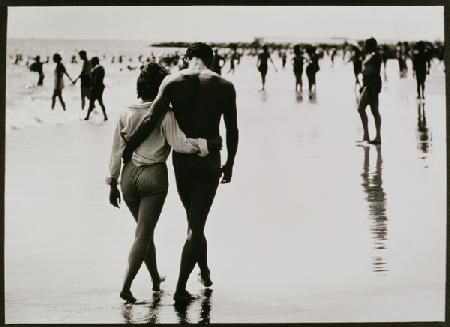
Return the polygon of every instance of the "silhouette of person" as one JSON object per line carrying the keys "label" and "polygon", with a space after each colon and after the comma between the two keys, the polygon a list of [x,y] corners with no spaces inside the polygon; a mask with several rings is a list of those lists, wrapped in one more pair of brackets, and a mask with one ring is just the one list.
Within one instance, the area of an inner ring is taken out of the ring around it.
{"label": "silhouette of person", "polygon": [[66,106],[63,99],[62,95],[62,91],[64,87],[64,81],[63,79],[65,74],[69,79],[71,82],[72,80],[71,78],[68,74],[65,67],[62,63],[62,59],[60,55],[56,53],[53,56],[53,60],[56,64],[54,71],[54,91],[52,97],[52,102],[51,109],[53,110],[55,105],[55,101],[57,97],[58,98],[62,106],[64,111],[66,111]]}
{"label": "silhouette of person", "polygon": [[264,91],[265,89],[266,75],[267,75],[268,65],[267,61],[270,60],[275,70],[276,71],[277,71],[269,52],[267,44],[263,46],[263,50],[262,52],[258,54],[257,64],[257,68],[260,73],[261,77],[262,87],[260,91]]}
{"label": "silhouette of person", "polygon": [[36,56],[35,58],[35,62],[30,65],[30,71],[38,73],[38,79],[37,86],[42,86],[43,84],[44,77],[45,77],[43,73],[43,64],[40,60],[40,56]]}
{"label": "silhouette of person", "polygon": [[90,95],[91,79],[91,64],[87,57],[87,55],[86,51],[82,50],[79,53],[80,58],[83,62],[82,69],[79,75],[73,82],[74,86],[78,80],[79,78],[81,83],[80,89],[81,91],[80,95],[81,97],[81,109],[84,110],[86,98],[87,99],[89,100]]}
{"label": "silhouette of person", "polygon": [[319,70],[319,64],[318,62],[319,58],[316,52],[316,48],[310,45],[307,49],[308,57],[307,61],[306,74],[308,79],[309,93],[309,98],[311,99],[315,96],[316,92],[316,74]]}
{"label": "silhouette of person", "polygon": [[429,68],[430,64],[427,55],[425,51],[425,45],[423,41],[419,41],[421,42],[416,43],[416,49],[413,56],[413,66],[414,74],[416,78],[417,86],[417,99],[425,99],[424,90],[425,92],[425,86],[426,76],[429,72]]}
{"label": "silhouette of person", "polygon": [[293,62],[293,70],[295,78],[295,90],[298,91],[302,91],[303,89],[302,77],[303,71],[304,58],[299,45],[295,45],[294,48],[294,56],[292,60]]}
{"label": "silhouette of person", "polygon": [[[363,64],[363,85],[361,89],[361,96],[358,108],[358,112],[362,122],[364,134],[363,136],[363,140],[373,144],[381,144],[381,118],[378,107],[379,105],[378,96],[381,91],[382,82],[380,74],[381,68],[381,56],[378,51],[377,46],[377,42],[373,37],[365,41],[366,58]],[[369,139],[368,120],[366,113],[366,107],[369,106],[374,117],[376,130],[376,137],[372,140]]]}
{"label": "silhouette of person", "polygon": [[85,120],[89,120],[90,115],[95,107],[95,101],[98,101],[102,109],[105,121],[108,120],[105,107],[103,102],[103,98],[102,98],[105,86],[104,87],[103,81],[105,76],[105,72],[104,67],[100,65],[98,56],[91,59],[91,64],[92,68],[91,73],[90,99],[90,103],[87,115]]}
{"label": "silhouette of person", "polygon": [[218,53],[218,49],[214,49],[214,54],[211,66],[211,70],[216,73],[220,75],[221,75],[221,71],[225,61],[224,57],[222,56]]}
{"label": "silhouette of person", "polygon": [[353,51],[352,56],[349,60],[348,62],[352,61],[355,79],[355,86],[357,85],[361,85],[361,83],[359,77],[362,73],[363,55],[361,51],[357,45],[353,45]]}

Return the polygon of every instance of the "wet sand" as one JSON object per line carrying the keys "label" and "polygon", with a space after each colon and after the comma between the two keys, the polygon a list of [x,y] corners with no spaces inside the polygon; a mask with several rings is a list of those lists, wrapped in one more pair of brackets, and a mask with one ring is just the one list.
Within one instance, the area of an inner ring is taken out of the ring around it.
{"label": "wet sand", "polygon": [[[310,101],[305,91],[302,100],[294,90],[294,78],[290,67],[276,73],[269,68],[266,93],[259,93],[259,76],[253,58],[242,61],[234,76],[225,74],[236,86],[238,99],[240,142],[232,184],[220,186],[206,226],[213,290],[205,293],[197,279],[197,267],[187,287],[201,298],[185,308],[174,307],[172,298],[178,273],[178,266],[186,229],[186,221],[171,173],[169,194],[155,234],[159,271],[168,276],[160,296],[152,295],[149,273],[142,268],[132,289],[139,302],[135,305],[125,305],[118,296],[134,231],[134,222],[125,205],[119,211],[108,204],[108,188],[105,184],[115,119],[125,105],[133,101],[135,73],[124,72],[115,85],[110,74],[105,101],[111,119],[104,124],[99,113],[91,122],[79,121],[78,88],[67,89],[67,99],[73,120],[32,128],[8,131],[6,143],[5,281],[6,323],[37,323],[212,322],[293,322],[444,321],[446,216],[446,150],[444,76],[441,68],[428,77],[425,107],[420,109],[415,98],[415,81],[411,78],[399,80],[396,61],[388,62],[388,79],[380,96],[383,144],[379,147],[360,144],[362,133],[354,96],[352,67],[338,60],[333,69],[324,61],[317,76],[317,100]],[[42,112],[49,110],[49,100],[39,102]],[[368,114],[372,138],[374,134],[372,116]]]}

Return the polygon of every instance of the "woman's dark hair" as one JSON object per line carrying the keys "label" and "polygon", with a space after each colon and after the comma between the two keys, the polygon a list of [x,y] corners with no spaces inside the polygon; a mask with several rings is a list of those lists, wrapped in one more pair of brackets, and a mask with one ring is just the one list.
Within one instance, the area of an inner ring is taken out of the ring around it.
{"label": "woman's dark hair", "polygon": [[213,56],[213,51],[211,47],[204,43],[200,42],[198,42],[191,44],[187,49],[185,55],[189,60],[193,58],[194,57],[201,59],[206,66],[209,67],[212,62]]}
{"label": "woman's dark hair", "polygon": [[99,58],[97,57],[92,57],[91,60],[91,64],[94,66],[98,64],[99,64]]}
{"label": "woman's dark hair", "polygon": [[62,58],[61,57],[58,53],[55,53],[53,56],[53,61],[56,62],[61,62]]}
{"label": "woman's dark hair", "polygon": [[168,73],[163,67],[156,63],[151,63],[144,66],[142,69],[137,81],[137,92],[138,98],[149,100],[153,100],[156,96],[158,94],[159,88],[163,80],[168,74]]}
{"label": "woman's dark hair", "polygon": [[87,56],[87,55],[86,51],[82,50],[80,51],[78,52],[80,53],[78,53],[81,58],[82,56],[82,58]]}
{"label": "woman's dark hair", "polygon": [[377,43],[376,39],[372,37],[372,38],[367,39],[365,40],[365,44],[367,51],[371,52],[375,51],[377,47]]}
{"label": "woman's dark hair", "polygon": [[293,48],[294,52],[295,55],[299,55],[301,54],[300,47],[297,43]]}

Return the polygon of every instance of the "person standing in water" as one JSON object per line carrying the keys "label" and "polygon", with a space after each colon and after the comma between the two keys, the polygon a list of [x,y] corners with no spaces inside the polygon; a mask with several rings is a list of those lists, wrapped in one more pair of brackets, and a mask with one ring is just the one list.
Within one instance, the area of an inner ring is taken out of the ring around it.
{"label": "person standing in water", "polygon": [[312,99],[316,94],[316,74],[319,70],[319,62],[318,64],[319,58],[317,54],[316,55],[316,50],[314,46],[309,46],[307,49],[308,57],[306,70],[306,74],[308,79],[309,94],[309,98]]}
{"label": "person standing in water", "polygon": [[353,51],[352,56],[347,63],[351,61],[352,60],[355,79],[355,87],[361,85],[360,79],[359,77],[362,73],[363,55],[360,49],[357,45],[353,45]]}
{"label": "person standing in water", "polygon": [[213,60],[211,66],[211,70],[216,73],[220,75],[221,75],[221,71],[223,66],[225,62],[225,58],[218,53],[218,49],[215,49],[214,51],[214,55]]}
{"label": "person standing in water", "polygon": [[257,64],[257,68],[260,73],[261,77],[262,87],[259,91],[265,91],[265,85],[267,72],[268,68],[268,64],[267,61],[270,60],[276,72],[277,70],[270,55],[267,44],[263,46],[263,50],[262,52],[258,54]]}
{"label": "person standing in water", "polygon": [[40,60],[40,56],[36,56],[35,58],[35,62],[30,65],[30,71],[38,73],[38,79],[37,86],[42,86],[43,84],[44,77],[45,77],[43,73],[43,64]]}
{"label": "person standing in water", "polygon": [[303,86],[302,79],[303,69],[304,59],[299,45],[298,44],[294,46],[293,69],[295,77],[295,90],[298,91],[302,92],[303,90]]}
{"label": "person standing in water", "polygon": [[221,167],[220,151],[211,152],[205,157],[174,152],[172,156],[178,192],[187,214],[189,233],[182,252],[179,277],[174,298],[175,302],[183,302],[190,301],[194,298],[186,289],[186,284],[196,263],[200,266],[202,283],[207,287],[212,285],[209,269],[207,263],[207,242],[204,233],[205,224],[219,184],[220,177],[223,173],[222,183],[230,183],[238,144],[238,135],[236,101],[236,94],[233,84],[207,68],[212,64],[213,51],[207,44],[199,42],[190,45],[186,51],[186,56],[189,67],[173,75],[169,75],[163,82],[157,96],[148,112],[134,133],[128,138],[128,142],[124,152],[124,161],[129,160],[132,152],[155,128],[168,109],[172,105],[174,113],[182,131],[190,138],[200,138],[211,139],[219,136],[220,119],[223,115],[226,131],[226,142],[228,157],[225,165]]}
{"label": "person standing in water", "polygon": [[100,65],[98,57],[93,57],[91,60],[92,69],[91,74],[90,100],[90,103],[87,115],[85,120],[89,120],[89,116],[95,107],[95,101],[98,101],[102,109],[105,121],[108,119],[102,97],[105,86],[104,87],[103,81],[105,76],[105,72],[104,68]]}
{"label": "person standing in water", "polygon": [[425,51],[425,44],[422,40],[415,45],[416,48],[414,52],[413,59],[413,69],[417,84],[417,99],[425,99],[424,90],[425,92],[425,86],[426,76],[429,72],[430,64],[428,57]]}
{"label": "person standing in water", "polygon": [[[358,108],[358,112],[362,122],[364,134],[363,137],[363,141],[366,141],[372,144],[381,144],[381,117],[379,111],[379,101],[378,97],[381,90],[382,84],[381,75],[380,77],[382,59],[377,47],[377,42],[374,38],[370,38],[365,41],[366,58],[363,64],[363,85],[361,89],[361,96]],[[366,106],[370,106],[371,111],[375,121],[376,133],[375,139],[369,140],[368,121],[366,110]]]}
{"label": "person standing in water", "polygon": [[286,51],[283,51],[281,55],[282,65],[282,69],[286,69],[285,68],[286,65],[287,59]]}
{"label": "person standing in water", "polygon": [[81,83],[80,90],[81,88],[81,109],[84,110],[85,105],[85,101],[86,97],[89,100],[90,95],[89,95],[91,83],[91,65],[87,57],[87,55],[86,51],[82,50],[79,53],[80,58],[83,62],[81,73],[73,83],[75,85],[78,79],[80,79]]}
{"label": "person standing in water", "polygon": [[58,98],[62,106],[64,111],[66,111],[66,106],[63,99],[62,95],[62,91],[64,87],[64,75],[66,75],[72,83],[72,81],[71,77],[68,74],[65,67],[62,63],[62,58],[59,54],[55,53],[53,56],[53,60],[56,64],[54,71],[54,91],[52,97],[52,103],[51,108],[53,111],[55,104],[56,98]]}

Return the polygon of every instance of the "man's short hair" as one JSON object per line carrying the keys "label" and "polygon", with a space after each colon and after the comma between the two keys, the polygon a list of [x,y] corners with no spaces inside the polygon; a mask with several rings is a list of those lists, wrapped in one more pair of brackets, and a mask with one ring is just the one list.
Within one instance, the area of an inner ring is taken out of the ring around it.
{"label": "man's short hair", "polygon": [[153,100],[156,96],[158,94],[159,88],[163,80],[168,74],[168,73],[163,67],[156,63],[150,63],[142,68],[139,76],[137,82],[137,94],[139,98],[147,100]]}
{"label": "man's short hair", "polygon": [[78,53],[80,57],[86,57],[87,54],[86,51],[82,50],[80,51],[78,52],[80,53]]}
{"label": "man's short hair", "polygon": [[62,61],[62,57],[57,53],[56,52],[53,56],[53,60],[54,62],[58,62]]}
{"label": "man's short hair", "polygon": [[204,43],[200,42],[197,42],[192,44],[187,48],[185,56],[190,60],[194,57],[201,59],[206,66],[208,67],[211,65],[213,57],[213,52],[212,48],[208,45]]}

